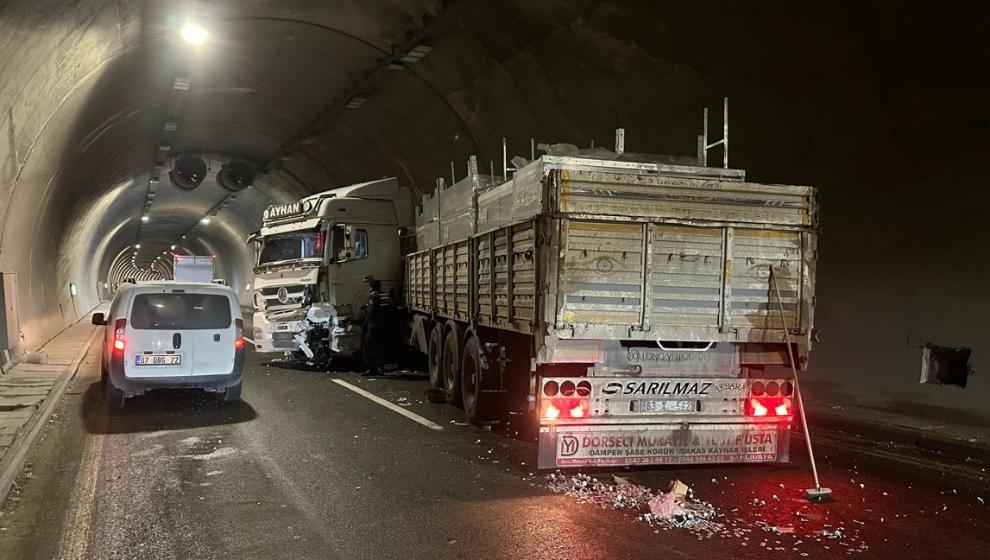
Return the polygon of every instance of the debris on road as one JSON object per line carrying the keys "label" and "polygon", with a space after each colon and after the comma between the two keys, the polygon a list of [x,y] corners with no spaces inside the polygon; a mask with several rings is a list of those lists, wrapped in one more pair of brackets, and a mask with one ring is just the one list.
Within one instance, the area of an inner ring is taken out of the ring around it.
{"label": "debris on road", "polygon": [[[677,529],[686,530],[698,539],[737,539],[740,547],[759,547],[768,551],[790,551],[796,555],[807,556],[807,547],[817,545],[826,551],[840,546],[848,554],[865,553],[869,548],[860,535],[865,522],[851,517],[844,522],[831,516],[836,513],[803,505],[796,509],[791,505],[799,499],[789,494],[771,495],[772,499],[751,498],[749,505],[720,512],[713,504],[696,498],[692,487],[679,480],[673,480],[666,492],[652,489],[636,482],[633,478],[611,474],[612,481],[605,482],[586,474],[557,473],[544,476],[547,486],[551,491],[572,497],[582,504],[592,504],[604,509],[624,510],[633,514],[634,519],[655,528],[654,533]],[[765,535],[761,541],[757,536],[761,532]],[[784,485],[774,482],[774,489]]]}
{"label": "debris on road", "polygon": [[631,480],[613,475],[616,485],[606,484],[585,474],[577,474],[572,476],[557,473],[546,476],[549,489],[556,493],[560,493],[577,498],[579,503],[591,503],[603,508],[617,510],[626,509],[649,510],[636,518],[640,521],[669,528],[689,529],[700,533],[704,536],[711,536],[722,529],[722,525],[714,521],[717,513],[712,505],[706,502],[690,498],[691,490],[687,485],[678,480],[672,481],[669,492],[655,493],[647,487],[633,483]]}

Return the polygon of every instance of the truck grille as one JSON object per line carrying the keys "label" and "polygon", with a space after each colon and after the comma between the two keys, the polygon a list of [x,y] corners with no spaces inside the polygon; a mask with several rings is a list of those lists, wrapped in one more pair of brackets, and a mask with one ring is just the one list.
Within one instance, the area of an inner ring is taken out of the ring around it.
{"label": "truck grille", "polygon": [[[261,289],[261,293],[265,301],[266,307],[271,308],[277,308],[280,306],[298,306],[307,304],[309,301],[309,291],[307,287],[303,285],[289,285],[291,286],[271,287],[266,287]],[[285,301],[279,301],[279,293],[284,287]]]}

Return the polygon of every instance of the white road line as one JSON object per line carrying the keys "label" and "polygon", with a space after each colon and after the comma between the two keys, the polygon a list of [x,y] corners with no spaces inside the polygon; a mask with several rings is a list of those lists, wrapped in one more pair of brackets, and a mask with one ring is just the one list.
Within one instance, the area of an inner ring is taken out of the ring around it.
{"label": "white road line", "polygon": [[241,337],[246,341],[253,345],[255,345],[256,344],[254,340],[248,337],[244,336],[245,337]]}
{"label": "white road line", "polygon": [[420,424],[436,431],[442,431],[444,427],[418,415],[404,408],[375,395],[343,380],[335,378],[334,382],[364,397]]}
{"label": "white road line", "polygon": [[105,410],[97,410],[96,413],[100,415],[99,422],[100,429],[95,433],[89,435],[85,442],[70,498],[69,507],[63,522],[64,526],[57,558],[71,560],[83,560],[90,557],[90,537],[103,452],[104,436],[100,432],[106,433],[107,421],[107,414]]}

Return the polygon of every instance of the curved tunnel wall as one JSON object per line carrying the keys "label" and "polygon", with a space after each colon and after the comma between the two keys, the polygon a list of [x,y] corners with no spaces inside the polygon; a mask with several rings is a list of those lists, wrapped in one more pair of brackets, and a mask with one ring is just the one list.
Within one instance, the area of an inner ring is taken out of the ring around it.
{"label": "curved tunnel wall", "polygon": [[[981,286],[990,266],[982,255],[982,165],[973,154],[987,143],[977,133],[988,118],[977,109],[990,88],[966,63],[987,50],[975,41],[988,10],[975,5],[968,23],[906,11],[900,4],[807,6],[658,4],[646,1],[456,2],[141,2],[16,0],[0,7],[0,133],[0,208],[4,216],[0,268],[18,272],[24,345],[35,347],[96,303],[112,262],[127,247],[140,241],[144,266],[185,232],[189,251],[217,253],[220,272],[240,291],[250,282],[250,255],[242,239],[257,227],[263,206],[345,183],[392,174],[417,193],[429,190],[436,176],[448,177],[451,159],[461,177],[468,155],[499,162],[503,135],[515,154],[528,155],[529,140],[610,144],[614,127],[626,127],[628,150],[691,155],[703,105],[716,106],[722,94],[732,99],[732,163],[757,181],[811,184],[820,187],[824,220],[820,251],[817,321],[823,341],[814,351],[808,385],[822,398],[984,416],[990,383],[978,373],[965,390],[917,385],[921,344],[972,347],[976,372],[987,365],[986,290]],[[222,153],[259,163],[267,172],[202,228],[196,224],[227,195],[213,184],[178,195],[163,179],[163,194],[152,206],[150,223],[139,222],[171,85],[179,73],[192,79],[179,115],[173,150]],[[176,18],[188,12],[205,19],[217,36],[200,52],[182,52],[172,36]],[[433,48],[421,61],[397,61],[417,41]],[[79,283],[80,296],[69,298],[67,282]],[[354,95],[364,100],[358,109],[344,107]]]}

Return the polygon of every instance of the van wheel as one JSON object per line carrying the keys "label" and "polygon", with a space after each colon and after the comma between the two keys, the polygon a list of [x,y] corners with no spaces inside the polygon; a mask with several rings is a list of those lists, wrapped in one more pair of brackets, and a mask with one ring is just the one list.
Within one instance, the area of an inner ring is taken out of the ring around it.
{"label": "van wheel", "polygon": [[223,398],[225,402],[236,402],[241,400],[242,382],[234,386],[229,387],[224,391]]}
{"label": "van wheel", "polygon": [[486,373],[481,357],[481,350],[478,338],[472,335],[465,344],[464,353],[461,370],[461,393],[465,412],[471,422],[478,424],[493,420],[493,406],[491,393],[482,393],[483,377]]}
{"label": "van wheel", "polygon": [[458,406],[461,404],[460,373],[460,352],[457,329],[451,328],[445,336],[443,350],[442,365],[444,376],[444,386],[446,394],[446,400],[451,403]]}
{"label": "van wheel", "polygon": [[106,399],[108,407],[110,411],[119,411],[123,409],[126,403],[126,397],[123,391],[114,387],[114,385],[108,381],[106,384]]}
{"label": "van wheel", "polygon": [[444,384],[442,365],[443,339],[442,326],[438,324],[432,329],[428,343],[428,362],[429,378],[431,387],[443,389]]}

